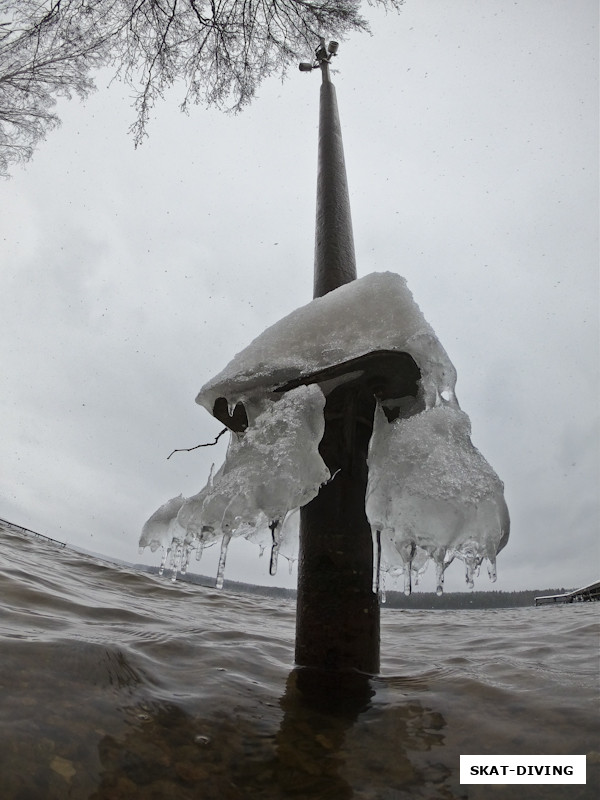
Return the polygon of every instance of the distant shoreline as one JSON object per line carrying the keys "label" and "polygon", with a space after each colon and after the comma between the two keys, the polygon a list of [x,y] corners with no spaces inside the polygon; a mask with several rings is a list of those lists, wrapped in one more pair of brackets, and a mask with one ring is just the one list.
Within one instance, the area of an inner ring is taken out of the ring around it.
{"label": "distant shoreline", "polygon": [[[429,592],[414,592],[408,596],[396,591],[386,592],[386,602],[382,605],[382,609],[415,609],[424,610],[447,609],[472,609],[526,607],[534,607],[536,596],[561,594],[571,590],[563,587],[513,591],[478,591],[448,592],[440,596]],[[9,530],[29,535],[101,560],[138,571],[158,575],[159,567],[125,561],[64,543],[7,520],[0,519],[0,525],[6,525]],[[267,597],[295,599],[297,590],[282,587],[258,585],[225,579],[223,590]],[[178,574],[177,581],[195,584],[214,589],[214,578],[196,573]],[[165,580],[170,579],[170,572],[165,569]]]}
{"label": "distant shoreline", "polygon": [[[414,592],[408,596],[401,592],[392,591],[386,592],[386,602],[381,605],[382,609],[418,609],[422,610],[441,609],[477,609],[492,608],[533,607],[536,596],[548,594],[559,594],[569,590],[562,588],[549,588],[506,592],[502,591],[479,591],[449,592],[439,596],[435,593],[423,592]],[[296,589],[258,585],[224,579],[224,590],[229,591],[262,596],[295,599]],[[214,578],[194,573],[187,573],[183,575],[178,574],[177,581],[185,582],[203,586],[207,588],[214,588]],[[159,567],[140,564],[129,565],[137,570],[158,575]],[[165,579],[169,579],[169,573],[165,569]]]}

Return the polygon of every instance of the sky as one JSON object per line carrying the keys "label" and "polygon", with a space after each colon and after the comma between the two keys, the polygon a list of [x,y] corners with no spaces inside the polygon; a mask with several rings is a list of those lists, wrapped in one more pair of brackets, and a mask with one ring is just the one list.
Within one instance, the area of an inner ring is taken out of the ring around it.
{"label": "sky", "polygon": [[[101,72],[97,92],[85,102],[61,101],[57,107],[63,125],[38,148],[33,160],[0,185],[0,347],[3,378],[0,396],[0,517],[81,548],[132,562],[158,563],[158,554],[138,556],[137,543],[144,520],[169,497],[194,495],[205,483],[212,463],[223,461],[225,443],[167,457],[172,450],[212,441],[223,426],[193,401],[200,387],[265,328],[311,299],[316,173],[319,75],[291,71],[284,82],[275,77],[263,83],[253,104],[238,116],[197,107],[186,116],[177,110],[184,91],[177,86],[155,110],[147,141],[136,151],[127,130],[135,118],[128,89]],[[480,576],[474,588],[506,590],[581,586],[600,578],[599,540],[598,87],[598,10],[596,0],[457,0],[407,0],[400,14],[367,9],[373,35],[354,34],[340,45],[334,75],[344,139],[359,277],[387,269],[402,275],[458,371],[457,396],[472,422],[472,439],[503,480],[512,523],[510,541],[499,557],[497,583]],[[252,544],[233,542],[226,578],[293,587],[297,577],[282,566],[274,581]],[[464,590],[464,569],[456,562],[446,570],[446,590]],[[208,551],[194,570],[215,574],[217,553]],[[434,589],[432,567],[422,579],[422,590]]]}

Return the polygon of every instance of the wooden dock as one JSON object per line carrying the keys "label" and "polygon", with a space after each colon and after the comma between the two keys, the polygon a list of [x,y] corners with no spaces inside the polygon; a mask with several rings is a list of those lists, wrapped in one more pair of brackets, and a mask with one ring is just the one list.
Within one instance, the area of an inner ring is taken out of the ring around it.
{"label": "wooden dock", "polygon": [[66,543],[41,534],[37,532],[19,525],[0,518],[0,527],[4,527],[10,530],[28,535],[44,541],[49,542],[61,548],[65,548]]}
{"label": "wooden dock", "polygon": [[575,590],[563,594],[535,597],[535,606],[567,603],[597,601],[600,600],[600,581],[598,581]]}

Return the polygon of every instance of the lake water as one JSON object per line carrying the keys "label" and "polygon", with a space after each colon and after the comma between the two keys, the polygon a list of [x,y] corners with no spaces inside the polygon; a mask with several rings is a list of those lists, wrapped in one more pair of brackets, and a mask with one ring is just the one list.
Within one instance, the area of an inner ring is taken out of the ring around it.
{"label": "lake water", "polygon": [[[382,610],[382,674],[351,688],[320,684],[307,694],[298,690],[308,675],[293,668],[295,603],[220,592],[128,570],[0,528],[0,797],[4,800],[60,800],[68,798],[99,800],[288,800],[384,800],[468,798],[472,800],[595,799],[600,783],[598,632],[600,604],[480,611],[418,611]],[[464,786],[459,783],[459,754],[587,754],[587,786]]]}

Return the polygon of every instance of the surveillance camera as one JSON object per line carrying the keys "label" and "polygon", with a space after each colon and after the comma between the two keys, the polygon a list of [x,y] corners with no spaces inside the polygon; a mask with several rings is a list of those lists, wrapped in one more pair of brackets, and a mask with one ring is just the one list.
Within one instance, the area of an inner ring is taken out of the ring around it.
{"label": "surveillance camera", "polygon": [[303,62],[299,64],[299,70],[305,72],[312,71],[313,67],[312,63]]}
{"label": "surveillance camera", "polygon": [[339,43],[336,41],[330,41],[328,48],[329,53],[333,55],[336,55],[339,47]]}

